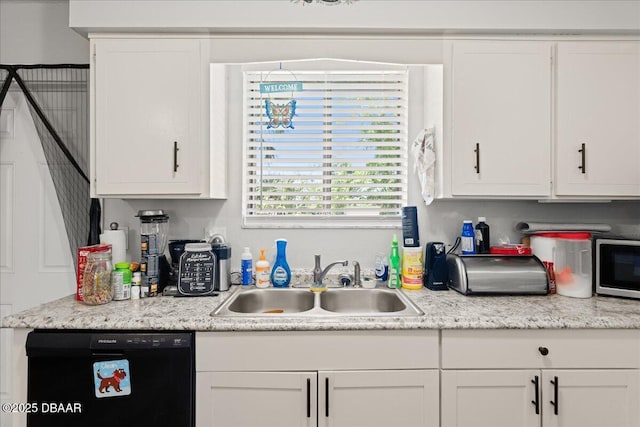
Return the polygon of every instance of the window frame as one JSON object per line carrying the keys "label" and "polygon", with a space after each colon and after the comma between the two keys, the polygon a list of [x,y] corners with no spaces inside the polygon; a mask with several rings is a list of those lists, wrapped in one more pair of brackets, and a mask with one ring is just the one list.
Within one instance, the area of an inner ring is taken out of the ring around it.
{"label": "window frame", "polygon": [[249,132],[248,113],[246,103],[247,90],[244,72],[249,71],[264,71],[284,69],[318,71],[361,70],[374,71],[378,70],[389,71],[407,71],[405,94],[407,98],[405,105],[403,140],[400,146],[400,156],[402,163],[402,194],[399,200],[402,206],[407,204],[409,189],[409,121],[411,104],[415,102],[414,98],[424,99],[422,95],[410,96],[411,90],[411,83],[410,73],[415,72],[414,67],[407,64],[396,64],[365,61],[358,61],[327,59],[308,59],[310,60],[276,61],[243,64],[239,67],[242,83],[242,184],[242,196],[241,200],[242,222],[242,228],[397,228],[401,218],[400,207],[396,215],[382,216],[358,215],[317,217],[313,216],[279,215],[269,216],[248,216],[248,184],[249,177],[248,168]]}

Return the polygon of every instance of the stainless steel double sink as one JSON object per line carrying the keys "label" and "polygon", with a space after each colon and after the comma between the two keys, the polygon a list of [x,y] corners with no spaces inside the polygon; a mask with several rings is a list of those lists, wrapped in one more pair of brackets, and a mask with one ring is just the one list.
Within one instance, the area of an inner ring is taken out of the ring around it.
{"label": "stainless steel double sink", "polygon": [[252,287],[239,290],[214,310],[210,315],[227,317],[268,316],[291,316],[302,317],[325,316],[419,316],[425,314],[403,293],[398,289],[330,288],[326,292],[317,293],[312,292],[307,288],[280,288],[258,289]]}

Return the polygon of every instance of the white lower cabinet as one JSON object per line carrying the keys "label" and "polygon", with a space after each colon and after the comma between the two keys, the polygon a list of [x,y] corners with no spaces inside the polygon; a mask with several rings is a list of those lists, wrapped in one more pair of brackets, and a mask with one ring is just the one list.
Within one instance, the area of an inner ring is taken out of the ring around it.
{"label": "white lower cabinet", "polygon": [[317,426],[317,373],[313,372],[206,372],[196,374],[196,426],[244,427],[249,426],[280,427]]}
{"label": "white lower cabinet", "polygon": [[493,331],[443,331],[442,341],[441,412],[442,427],[499,427],[503,426],[582,427],[640,427],[640,330],[537,330],[525,331],[497,330]]}
{"label": "white lower cabinet", "polygon": [[283,427],[287,426],[326,427],[438,427],[440,423],[439,412],[440,408],[438,331],[347,331],[198,333],[196,349],[196,427]]}
{"label": "white lower cabinet", "polygon": [[640,370],[542,370],[542,395],[543,403],[542,412],[543,426],[548,427],[565,426],[588,427],[629,427],[640,426]]}
{"label": "white lower cabinet", "polygon": [[197,380],[196,403],[198,410],[197,425],[226,427],[269,426],[277,427],[294,426],[372,427],[405,426],[438,426],[438,370],[382,370],[376,371],[265,372],[214,372],[198,373]]}
{"label": "white lower cabinet", "polygon": [[196,333],[196,427],[267,427],[271,426],[342,427],[634,427],[640,426],[640,329],[471,330],[326,331],[218,332]]}
{"label": "white lower cabinet", "polygon": [[509,427],[513,426],[530,427],[538,426],[615,427],[632,427],[640,425],[638,413],[640,370],[467,370],[453,370],[442,372],[442,425],[461,427]]}
{"label": "white lower cabinet", "polygon": [[448,370],[442,372],[442,426],[507,427],[533,427],[540,426],[540,418],[533,409],[531,402],[534,398],[534,385],[529,382],[540,372],[531,370],[475,370],[471,371],[459,370]]}
{"label": "white lower cabinet", "polygon": [[439,426],[439,400],[438,396],[439,384],[439,370],[379,370],[377,371],[319,371],[319,388],[318,425],[329,427],[367,427],[410,426]]}

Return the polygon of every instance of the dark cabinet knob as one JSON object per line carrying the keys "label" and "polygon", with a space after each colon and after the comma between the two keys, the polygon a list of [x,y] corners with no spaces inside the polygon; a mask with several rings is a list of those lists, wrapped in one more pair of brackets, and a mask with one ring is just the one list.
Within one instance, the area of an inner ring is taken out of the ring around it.
{"label": "dark cabinet knob", "polygon": [[539,347],[538,349],[541,355],[545,356],[549,354],[549,350],[545,347]]}

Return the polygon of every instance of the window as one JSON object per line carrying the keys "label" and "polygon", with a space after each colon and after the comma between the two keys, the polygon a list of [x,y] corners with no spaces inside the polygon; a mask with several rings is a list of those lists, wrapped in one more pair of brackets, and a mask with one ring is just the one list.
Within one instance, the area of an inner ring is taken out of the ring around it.
{"label": "window", "polygon": [[[283,69],[262,65],[262,70],[243,70],[244,88],[244,156],[243,217],[245,225],[347,226],[397,224],[401,210],[407,199],[407,133],[408,79],[407,67],[356,62],[311,61],[302,67],[297,63],[282,64]],[[284,91],[272,92],[260,91],[260,83]],[[293,81],[302,85],[295,91]]]}

